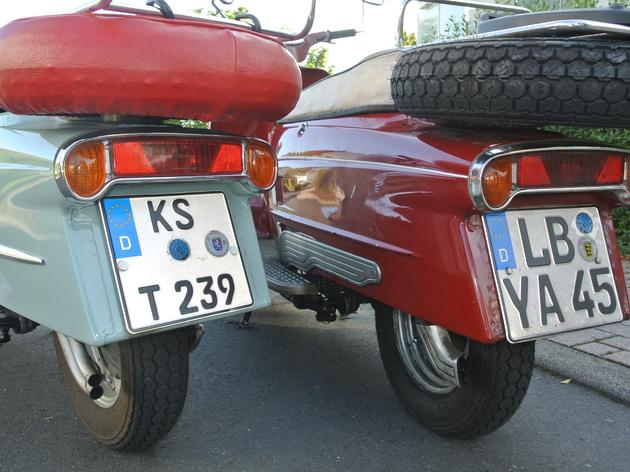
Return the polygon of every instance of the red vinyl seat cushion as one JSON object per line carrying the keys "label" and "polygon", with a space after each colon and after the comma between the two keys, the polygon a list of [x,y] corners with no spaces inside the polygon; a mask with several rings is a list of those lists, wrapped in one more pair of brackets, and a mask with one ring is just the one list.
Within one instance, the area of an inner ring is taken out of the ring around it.
{"label": "red vinyl seat cushion", "polygon": [[185,20],[175,20],[158,17],[87,13],[28,18],[15,21],[0,28],[0,108],[17,114],[58,115],[114,114],[196,119],[207,121],[233,122],[244,119],[252,121],[274,120],[287,114],[297,102],[301,87],[301,76],[294,59],[279,41],[237,27]]}

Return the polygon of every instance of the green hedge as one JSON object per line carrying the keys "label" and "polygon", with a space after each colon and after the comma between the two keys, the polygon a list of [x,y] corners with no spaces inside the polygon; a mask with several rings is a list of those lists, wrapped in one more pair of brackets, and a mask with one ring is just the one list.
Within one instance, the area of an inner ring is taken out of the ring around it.
{"label": "green hedge", "polygon": [[[630,130],[620,129],[584,128],[556,127],[549,127],[548,130],[560,132],[566,136],[571,137],[596,141],[600,141],[607,144],[626,148],[630,148]],[[624,256],[630,256],[630,208],[617,208],[614,213],[614,220],[617,236],[618,243],[621,251]]]}

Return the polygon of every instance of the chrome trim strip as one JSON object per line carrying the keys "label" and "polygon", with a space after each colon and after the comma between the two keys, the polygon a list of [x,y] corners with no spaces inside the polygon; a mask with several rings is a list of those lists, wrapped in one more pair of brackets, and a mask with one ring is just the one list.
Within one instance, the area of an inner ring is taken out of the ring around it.
{"label": "chrome trim strip", "polygon": [[523,7],[484,2],[473,0],[404,0],[398,20],[397,39],[398,47],[403,47],[403,42],[402,40],[404,28],[404,18],[407,6],[414,1],[417,1],[421,3],[428,3],[452,5],[476,8],[485,10],[496,11],[505,11],[513,13],[531,13],[531,10]]}
{"label": "chrome trim strip", "polygon": [[[101,135],[74,141],[58,151],[54,161],[54,176],[61,193],[67,198],[81,202],[87,202],[91,203],[100,199],[114,185],[129,183],[193,182],[200,182],[220,180],[244,180],[254,193],[269,190],[274,186],[277,175],[277,165],[275,179],[270,186],[263,188],[257,187],[248,175],[245,149],[246,143],[259,143],[267,147],[270,145],[261,139],[228,135],[210,134],[176,133],[171,132],[131,132],[127,133],[117,133]],[[130,177],[117,178],[113,175],[111,159],[111,140],[130,138],[148,138],[184,138],[205,139],[211,142],[217,142],[241,144],[242,172],[238,174],[216,174],[204,176]],[[106,182],[102,189],[94,195],[89,197],[82,197],[74,193],[68,184],[65,171],[65,160],[74,147],[90,142],[101,142],[105,144],[106,158]],[[277,158],[274,154],[277,164]]]}
{"label": "chrome trim strip", "polygon": [[433,169],[406,166],[399,164],[380,163],[374,161],[352,160],[337,158],[331,158],[320,156],[310,156],[306,157],[296,156],[284,156],[278,159],[279,165],[282,160],[296,160],[328,162],[342,164],[348,167],[361,168],[366,168],[376,170],[393,171],[420,174],[423,175],[433,175],[443,177],[463,179],[468,179],[468,175],[459,174]]}
{"label": "chrome trim strip", "polygon": [[483,172],[489,163],[496,159],[520,154],[542,152],[569,151],[606,151],[624,154],[630,158],[630,151],[625,149],[606,146],[599,146],[587,145],[563,140],[545,141],[501,145],[488,149],[475,158],[471,165],[469,173],[469,195],[475,207],[480,210],[493,211],[499,211],[505,209],[517,195],[560,193],[593,192],[611,191],[620,192],[624,195],[628,195],[628,189],[625,183],[627,179],[627,166],[624,166],[624,183],[620,185],[592,186],[555,187],[520,189],[516,187],[516,180],[512,184],[512,191],[507,201],[499,207],[493,207],[487,202],[483,193],[482,182]]}
{"label": "chrome trim strip", "polygon": [[44,265],[44,260],[41,258],[3,245],[0,245],[0,257],[3,257],[21,262],[39,265]]}
{"label": "chrome trim strip", "polygon": [[302,233],[284,230],[280,235],[279,250],[279,255],[282,262],[296,267],[306,272],[316,268],[320,269],[355,285],[360,286],[381,283],[381,270],[378,264],[371,260],[334,247],[316,240]]}
{"label": "chrome trim strip", "polygon": [[611,23],[588,20],[574,19],[576,20],[555,20],[536,24],[521,26],[500,30],[477,34],[467,37],[467,39],[479,39],[501,37],[510,37],[528,35],[539,33],[573,32],[577,34],[582,33],[607,33],[624,36],[630,36],[630,27]]}

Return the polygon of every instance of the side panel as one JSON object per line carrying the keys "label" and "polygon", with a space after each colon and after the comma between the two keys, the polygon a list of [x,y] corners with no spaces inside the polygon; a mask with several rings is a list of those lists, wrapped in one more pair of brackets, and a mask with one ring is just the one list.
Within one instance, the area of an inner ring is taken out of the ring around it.
{"label": "side panel", "polygon": [[[86,130],[67,130],[25,131],[0,127],[0,244],[43,259],[44,265],[28,263],[0,256],[0,304],[43,325],[90,344],[101,345],[129,338],[130,334],[125,329],[100,212],[96,204],[74,204],[62,197],[53,179],[52,162],[58,146],[70,136]],[[172,183],[114,186],[108,195],[128,196],[210,192],[223,192],[226,196],[254,300],[253,309],[262,308],[270,303],[249,204],[252,194],[236,181],[216,183]]]}
{"label": "side panel", "polygon": [[[468,170],[473,159],[487,147],[506,141],[548,138],[546,133],[506,132],[499,138],[494,131],[447,129],[395,114],[382,114],[285,125],[277,130],[274,143],[279,157],[280,177],[270,199],[274,220],[284,228],[304,232],[318,240],[377,262],[382,270],[381,284],[356,287],[337,281],[377,301],[402,309],[423,319],[482,342],[493,342],[504,338],[502,319],[480,214],[473,207],[468,192]],[[597,203],[604,210],[610,207],[602,196],[574,196],[514,201],[514,205],[576,205]],[[611,226],[607,231],[611,252],[617,251]]]}

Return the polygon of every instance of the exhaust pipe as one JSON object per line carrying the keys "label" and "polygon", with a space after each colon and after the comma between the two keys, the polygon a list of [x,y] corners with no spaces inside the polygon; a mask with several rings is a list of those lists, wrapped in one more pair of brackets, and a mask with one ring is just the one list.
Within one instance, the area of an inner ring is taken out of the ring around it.
{"label": "exhaust pipe", "polygon": [[102,377],[95,369],[83,345],[74,339],[57,332],[56,335],[70,371],[74,379],[81,389],[93,400],[100,398],[103,394],[103,389],[100,385],[102,381]]}

